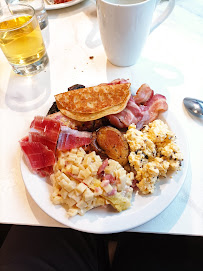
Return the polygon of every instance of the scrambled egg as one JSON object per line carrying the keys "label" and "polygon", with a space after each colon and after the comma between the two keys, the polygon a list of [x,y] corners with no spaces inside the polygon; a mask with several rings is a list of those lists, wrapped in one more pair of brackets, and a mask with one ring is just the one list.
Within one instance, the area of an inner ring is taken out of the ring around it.
{"label": "scrambled egg", "polygon": [[175,140],[176,138],[173,132],[169,130],[168,126],[164,122],[160,120],[156,120],[147,125],[140,131],[136,129],[136,125],[133,124],[128,127],[128,130],[125,135],[130,148],[130,153],[128,158],[130,165],[134,168],[136,172],[136,176],[137,186],[143,194],[153,193],[155,188],[155,184],[159,177],[166,177],[167,171],[171,170],[175,171],[180,170],[181,164],[183,157],[178,146],[176,145]]}

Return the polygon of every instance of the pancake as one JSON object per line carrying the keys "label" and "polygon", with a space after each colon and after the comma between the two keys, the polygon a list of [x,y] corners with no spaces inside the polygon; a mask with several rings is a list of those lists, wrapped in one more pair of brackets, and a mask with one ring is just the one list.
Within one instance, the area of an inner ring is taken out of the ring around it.
{"label": "pancake", "polygon": [[56,95],[55,96],[57,106],[61,113],[73,119],[81,121],[88,121],[97,119],[107,115],[114,114],[121,112],[126,106],[129,99],[131,95],[130,88],[131,83],[123,83],[125,84],[105,85],[92,87],[79,89],[74,90]]}
{"label": "pancake", "polygon": [[120,112],[126,107],[128,100],[126,100],[126,101],[120,104],[107,109],[103,110],[99,112],[93,113],[77,113],[69,111],[64,108],[60,106],[60,104],[59,103],[58,107],[62,114],[74,120],[85,122],[85,121],[89,121],[96,120],[108,115],[115,114],[119,113]]}

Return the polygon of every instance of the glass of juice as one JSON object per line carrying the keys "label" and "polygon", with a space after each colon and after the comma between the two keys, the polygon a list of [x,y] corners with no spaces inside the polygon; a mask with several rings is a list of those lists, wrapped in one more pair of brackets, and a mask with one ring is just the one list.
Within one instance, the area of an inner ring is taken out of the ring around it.
{"label": "glass of juice", "polygon": [[48,16],[45,7],[44,0],[6,0],[7,4],[24,4],[32,6],[35,10],[36,15],[38,19],[41,30],[43,30],[48,24]]}
{"label": "glass of juice", "polygon": [[47,54],[39,24],[36,16],[35,11],[32,6],[21,4],[17,5],[8,5],[10,12],[8,12],[8,9],[2,8],[0,11],[0,47],[13,69],[15,73],[28,76],[39,72],[45,68],[49,60]]}

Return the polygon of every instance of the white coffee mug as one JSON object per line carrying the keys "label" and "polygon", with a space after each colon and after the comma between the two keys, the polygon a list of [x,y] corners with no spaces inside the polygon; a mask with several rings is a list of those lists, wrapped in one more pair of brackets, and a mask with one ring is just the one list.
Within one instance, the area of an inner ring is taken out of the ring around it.
{"label": "white coffee mug", "polygon": [[166,19],[172,11],[175,5],[175,0],[169,0],[167,7],[163,13],[152,23],[152,17],[159,0],[97,0],[97,15],[99,23],[100,33],[102,41],[108,60],[113,64],[117,66],[130,66],[135,64],[139,57],[149,34],[152,31]]}

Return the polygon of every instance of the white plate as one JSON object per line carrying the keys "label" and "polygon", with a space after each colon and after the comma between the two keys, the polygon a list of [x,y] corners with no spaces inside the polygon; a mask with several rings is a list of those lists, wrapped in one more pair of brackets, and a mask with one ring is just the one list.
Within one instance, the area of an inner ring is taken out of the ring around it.
{"label": "white plate", "polygon": [[83,1],[85,0],[73,0],[69,2],[58,4],[49,4],[48,1],[44,0],[46,10],[52,10],[64,8],[72,6],[77,4]]}
{"label": "white plate", "polygon": [[32,198],[44,212],[59,222],[74,229],[86,232],[97,233],[113,233],[128,230],[140,225],[152,219],[163,211],[175,198],[182,186],[186,175],[188,164],[189,154],[186,136],[179,122],[169,110],[163,114],[160,118],[166,122],[177,137],[177,142],[184,156],[184,162],[183,160],[182,170],[169,176],[165,179],[157,183],[155,193],[151,195],[142,195],[136,194],[133,198],[131,208],[120,213],[115,212],[111,207],[105,208],[99,207],[88,212],[83,216],[78,216],[71,218],[67,218],[65,209],[59,205],[53,205],[50,200],[50,195],[52,188],[48,180],[43,179],[31,173],[22,159],[21,164],[21,170],[25,185]]}

